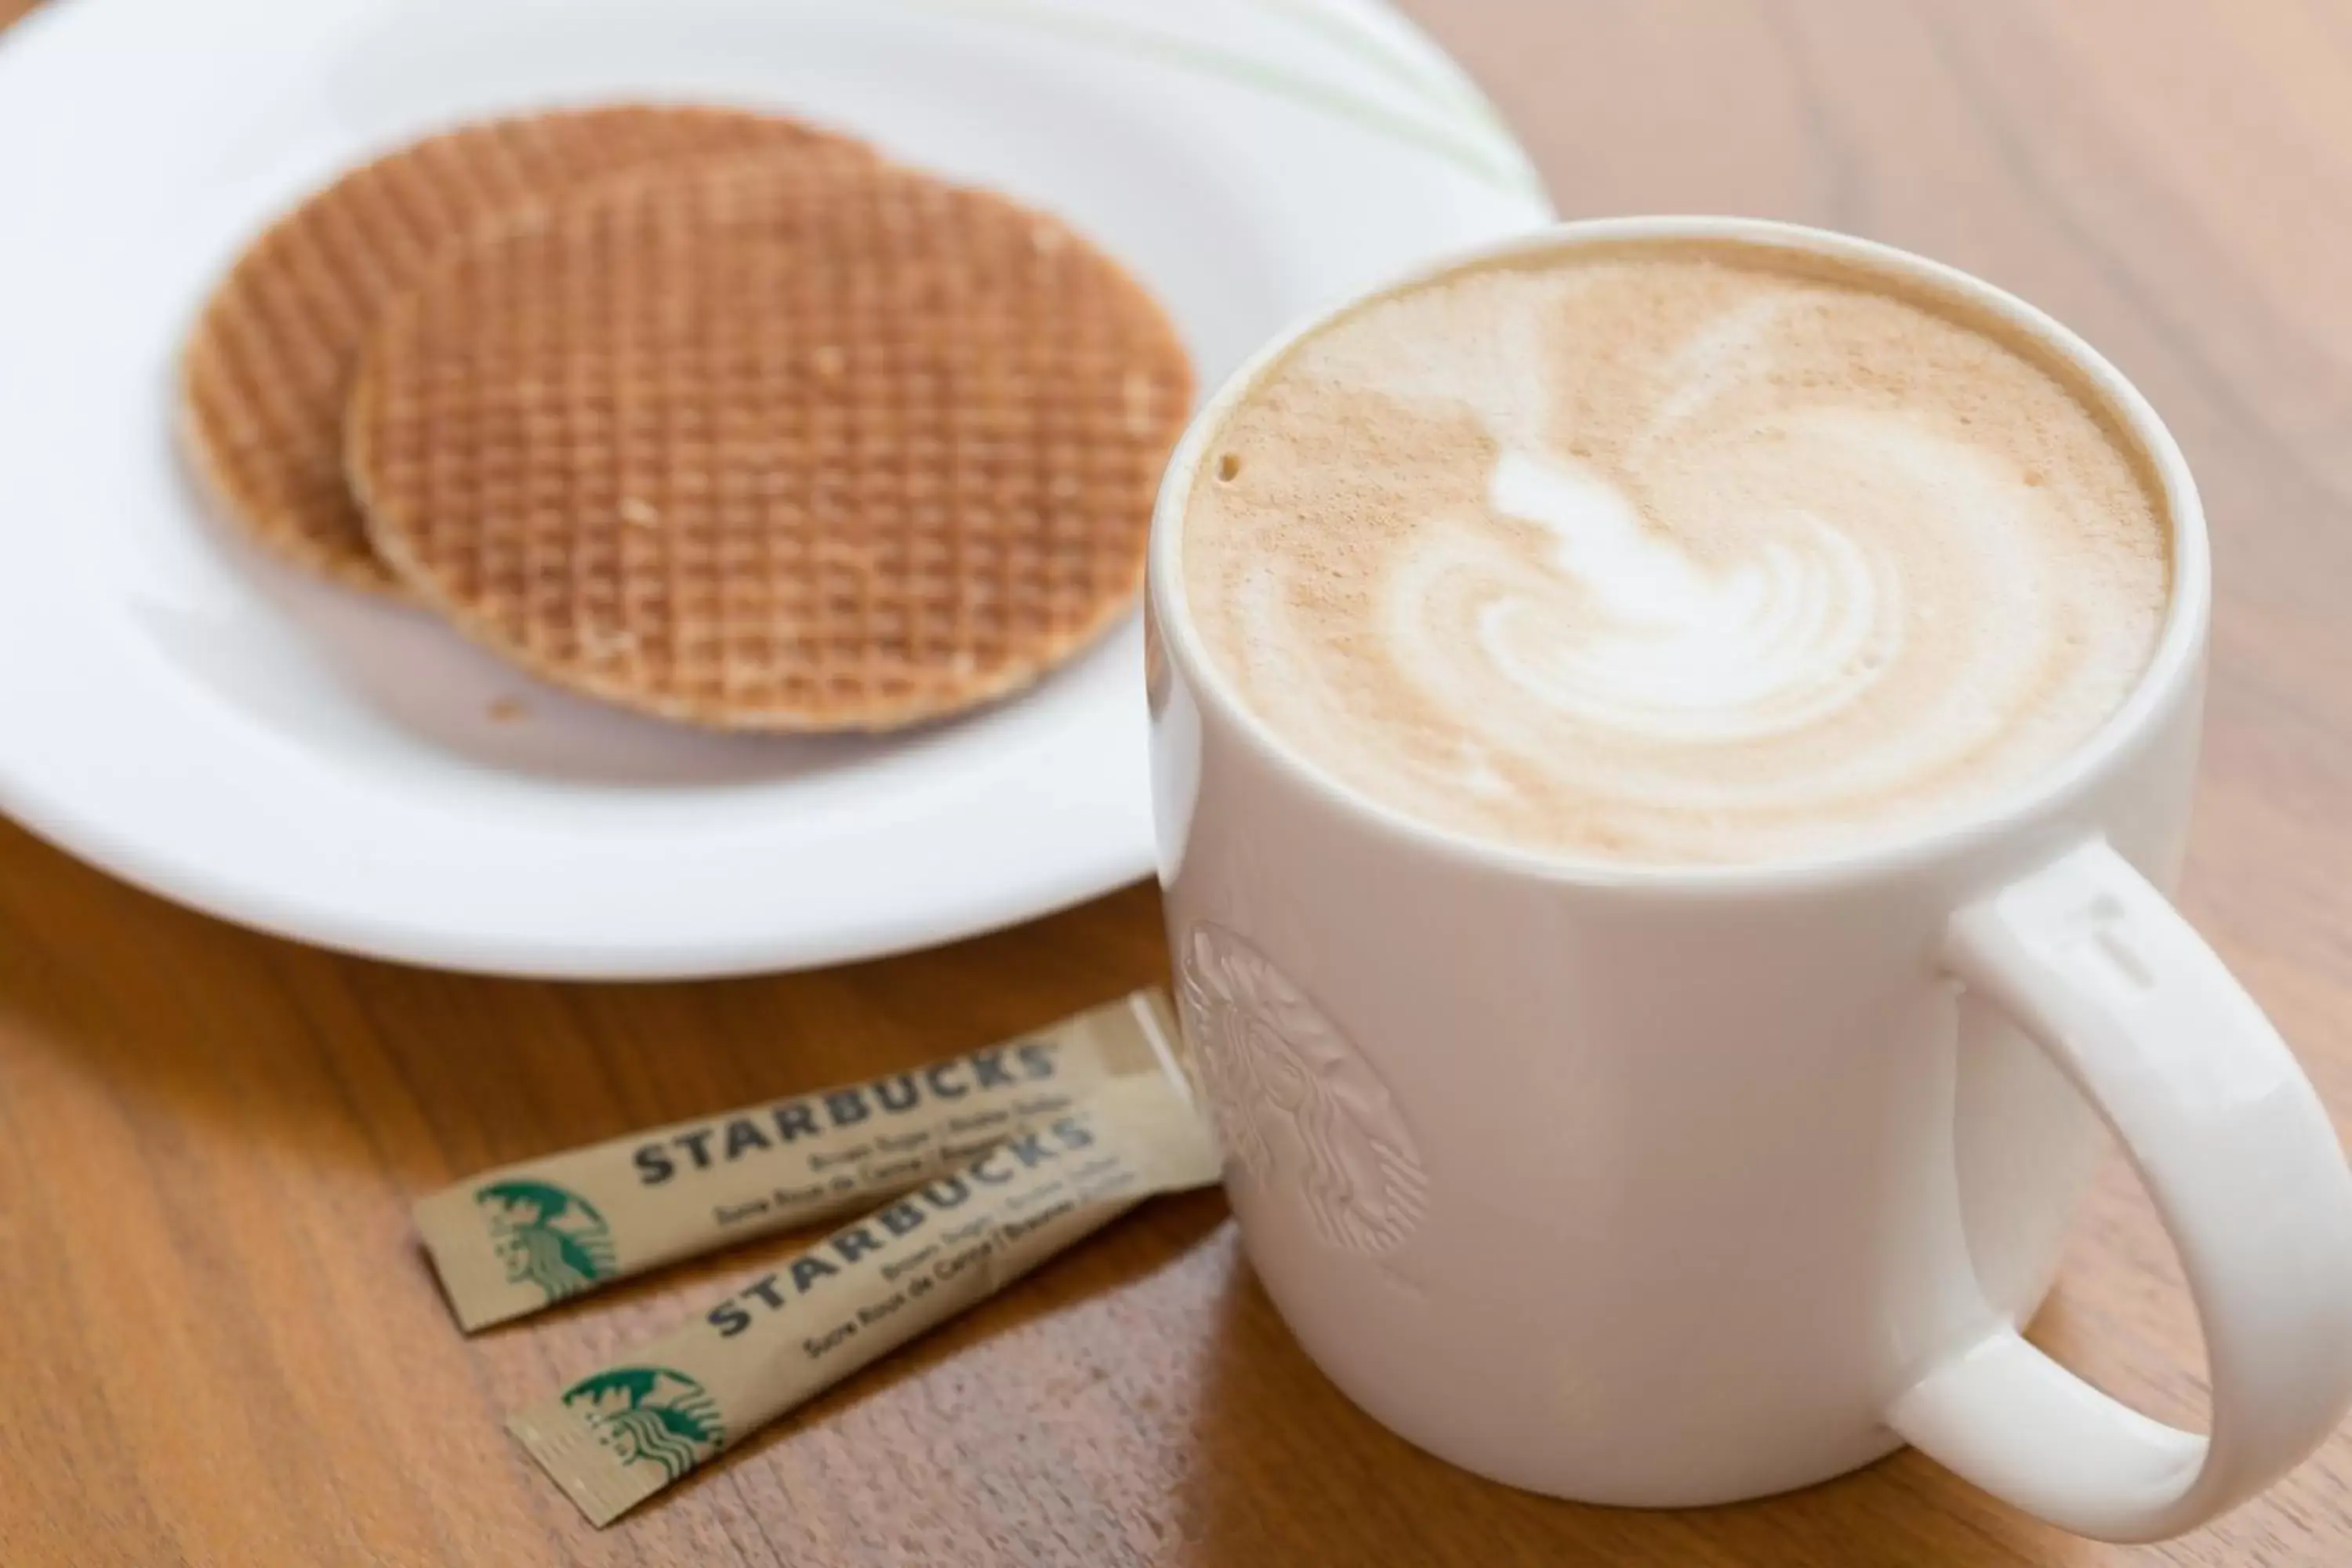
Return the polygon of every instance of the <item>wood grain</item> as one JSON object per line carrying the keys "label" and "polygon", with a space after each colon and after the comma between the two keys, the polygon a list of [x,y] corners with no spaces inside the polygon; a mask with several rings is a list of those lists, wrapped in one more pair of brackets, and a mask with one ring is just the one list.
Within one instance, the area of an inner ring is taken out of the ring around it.
{"label": "wood grain", "polygon": [[[1633,1514],[1553,1503],[1481,1482],[1412,1452],[1345,1404],[1301,1357],[1251,1277],[1215,1196],[1156,1205],[909,1353],[872,1370],[606,1533],[591,1532],[499,1433],[501,1413],[675,1316],[751,1258],[722,1258],[472,1342],[455,1333],[408,1234],[410,1198],[484,1164],[925,1058],[1045,1020],[1161,973],[1154,897],[1139,889],[1022,930],[914,957],[795,977],[695,985],[569,986],[471,980],[343,958],[234,930],[120,886],[0,826],[0,1563],[2295,1563],[2352,1562],[2352,1436],[2242,1513],[2184,1541],[2135,1553],[2070,1540],[1984,1500],[1915,1455],[1791,1498],[1698,1513]],[[2352,11],[2346,0],[1804,3],[1422,0],[1412,7],[1494,89],[1571,215],[1669,209],[1768,214],[1845,227],[1941,257],[2016,289],[2084,331],[2164,409],[2200,476],[2215,527],[2220,592],[2208,754],[2186,905],[2297,1045],[2338,1114],[2352,1110]],[[2119,1163],[2098,1186],[2038,1337],[2073,1364],[2161,1416],[2201,1415],[2202,1359],[2171,1255]]]}

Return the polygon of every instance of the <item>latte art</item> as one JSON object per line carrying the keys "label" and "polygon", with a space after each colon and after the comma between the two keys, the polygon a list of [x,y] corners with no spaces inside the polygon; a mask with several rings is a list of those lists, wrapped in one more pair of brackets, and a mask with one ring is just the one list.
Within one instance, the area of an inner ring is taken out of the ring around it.
{"label": "latte art", "polygon": [[2016,347],[1963,321],[1859,280],[1725,247],[1689,245],[1469,271],[1360,307],[1286,355],[1230,415],[1185,515],[1184,574],[1192,614],[1246,704],[1312,762],[1389,804],[1464,831],[1578,856],[1648,861],[1740,860],[1814,852],[1957,810],[2048,767],[2097,728],[2145,668],[2169,591],[2163,523],[2149,489],[2082,397]]}
{"label": "latte art", "polygon": [[[1411,662],[1423,668],[1448,646],[1461,647],[1529,699],[1611,729],[1667,740],[1725,741],[1797,728],[1857,698],[1884,667],[1886,643],[1899,636],[1900,582],[1850,539],[1811,514],[1793,510],[1760,528],[1752,558],[1711,573],[1643,527],[1629,500],[1605,479],[1508,451],[1495,465],[1487,492],[1493,512],[1542,526],[1557,537],[1549,552],[1558,578],[1583,591],[1583,609],[1545,595],[1528,574],[1488,579],[1466,639],[1421,633],[1423,644]],[[1433,603],[1425,576],[1407,563],[1391,579],[1391,610],[1400,626]]]}

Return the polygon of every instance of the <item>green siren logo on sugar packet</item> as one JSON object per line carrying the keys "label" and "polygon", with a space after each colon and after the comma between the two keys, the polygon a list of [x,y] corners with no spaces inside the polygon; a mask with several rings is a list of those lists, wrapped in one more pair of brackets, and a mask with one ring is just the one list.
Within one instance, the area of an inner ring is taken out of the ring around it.
{"label": "green siren logo on sugar packet", "polygon": [[698,1381],[667,1368],[631,1366],[613,1369],[586,1378],[561,1395],[564,1406],[581,1409],[603,1442],[625,1466],[646,1462],[660,1467],[667,1486],[718,1450],[725,1443],[725,1426],[715,1403]]}
{"label": "green siren logo on sugar packet", "polygon": [[477,1190],[475,1199],[487,1216],[493,1246],[507,1267],[509,1282],[537,1284],[551,1303],[614,1275],[616,1262],[609,1227],[597,1209],[579,1195],[551,1184],[532,1179],[493,1182]]}

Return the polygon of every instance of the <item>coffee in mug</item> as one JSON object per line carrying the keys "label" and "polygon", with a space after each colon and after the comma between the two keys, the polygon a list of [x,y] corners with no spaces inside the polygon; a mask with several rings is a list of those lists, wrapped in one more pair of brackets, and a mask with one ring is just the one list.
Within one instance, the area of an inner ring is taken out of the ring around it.
{"label": "coffee in mug", "polygon": [[1212,657],[1260,720],[1345,786],[1439,826],[1550,855],[1657,864],[1769,861],[1877,841],[1992,800],[2076,750],[2121,704],[2147,666],[2168,601],[2170,565],[2162,497],[2135,447],[2063,359],[1989,314],[1884,273],[1775,247],[1698,238],[1579,247],[1452,271],[1371,299],[1323,323],[1264,368],[1221,424],[1183,523],[1187,595]]}

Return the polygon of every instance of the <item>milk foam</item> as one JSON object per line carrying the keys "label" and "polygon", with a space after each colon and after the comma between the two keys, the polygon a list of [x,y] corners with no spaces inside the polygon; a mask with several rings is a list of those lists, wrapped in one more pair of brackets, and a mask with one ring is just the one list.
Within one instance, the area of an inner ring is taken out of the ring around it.
{"label": "milk foam", "polygon": [[1228,420],[1187,511],[1183,556],[1188,597],[1212,651],[1254,710],[1313,761],[1390,804],[1463,831],[1580,857],[1664,862],[1748,860],[1820,851],[1958,811],[2052,765],[2114,711],[2147,664],[2169,591],[2161,511],[2117,439],[2070,387],[2021,350],[1923,303],[1727,247],[1687,246],[1468,272],[1357,310],[1285,356]]}

